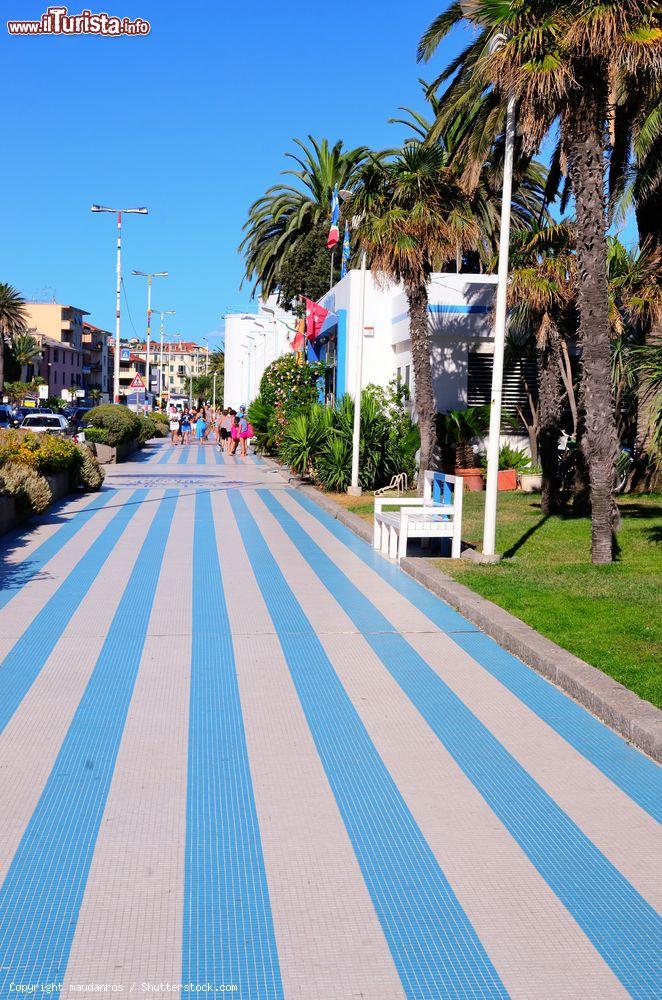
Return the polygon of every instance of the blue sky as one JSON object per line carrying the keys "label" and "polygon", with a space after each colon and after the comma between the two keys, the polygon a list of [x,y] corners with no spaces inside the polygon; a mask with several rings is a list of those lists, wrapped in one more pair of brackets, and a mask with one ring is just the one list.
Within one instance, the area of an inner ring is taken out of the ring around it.
{"label": "blue sky", "polygon": [[[148,205],[149,217],[125,217],[122,266],[130,313],[137,332],[144,332],[145,281],[131,276],[130,269],[169,270],[171,277],[154,281],[153,305],[177,310],[167,329],[195,339],[219,330],[221,313],[249,302],[248,290],[239,291],[243,266],[237,250],[248,205],[279,177],[292,137],[312,134],[377,147],[391,143],[398,133],[386,122],[400,104],[423,104],[417,77],[432,70],[415,65],[417,38],[440,9],[439,0],[422,0],[408,8],[395,0],[364,0],[359,4],[328,7],[295,0],[176,4],[168,0],[103,0],[98,7],[92,1],[68,6],[72,15],[84,8],[150,20],[153,32],[146,38],[105,39],[90,37],[11,38],[2,30],[0,56],[3,94],[12,95],[2,109],[5,118],[3,236],[0,248],[0,279],[16,285],[28,297],[52,296],[90,311],[93,323],[114,329],[115,242],[114,217],[89,213],[90,204]],[[38,19],[48,4],[6,0],[2,18]],[[134,333],[123,301],[123,335]]]}
{"label": "blue sky", "polygon": [[[280,176],[292,138],[313,135],[377,148],[392,144],[402,134],[386,122],[401,104],[424,108],[418,77],[431,78],[459,49],[462,35],[451,36],[429,66],[417,66],[415,56],[418,38],[442,7],[442,0],[421,0],[408,6],[397,0],[369,0],[332,7],[295,0],[175,4],[170,0],[103,0],[98,7],[90,0],[89,9],[151,21],[151,35],[138,38],[55,37],[17,38],[0,31],[0,67],[6,141],[3,145],[3,236],[0,242],[0,279],[16,285],[26,297],[51,297],[87,309],[96,324],[114,330],[115,232],[113,216],[91,214],[91,203],[149,206],[149,217],[126,217],[122,259],[128,308],[123,300],[123,335],[144,334],[145,281],[131,276],[129,270],[170,271],[170,277],[155,281],[153,305],[178,312],[169,319],[168,332],[197,339],[219,335],[222,313],[249,304],[249,289],[239,290],[243,271],[238,249],[249,204]],[[38,19],[48,4],[29,0],[5,0],[4,18]],[[83,10],[83,2],[68,7],[72,15]]]}

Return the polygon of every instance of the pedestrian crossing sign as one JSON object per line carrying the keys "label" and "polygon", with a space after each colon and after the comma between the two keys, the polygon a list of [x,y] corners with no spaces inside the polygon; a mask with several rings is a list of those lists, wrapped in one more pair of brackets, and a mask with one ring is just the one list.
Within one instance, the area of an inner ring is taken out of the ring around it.
{"label": "pedestrian crossing sign", "polygon": [[136,374],[130,384],[129,389],[136,390],[145,390],[146,386],[144,380],[140,374]]}

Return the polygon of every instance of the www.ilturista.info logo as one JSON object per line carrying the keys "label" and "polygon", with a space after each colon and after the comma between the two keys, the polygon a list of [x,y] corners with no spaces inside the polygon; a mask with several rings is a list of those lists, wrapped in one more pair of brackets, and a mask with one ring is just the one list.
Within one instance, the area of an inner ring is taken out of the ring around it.
{"label": "www.ilturista.info logo", "polygon": [[117,17],[106,13],[92,13],[89,9],[85,9],[78,15],[69,15],[67,6],[48,7],[39,21],[7,21],[7,28],[10,35],[79,35],[83,34],[100,35],[111,37],[148,35],[151,29],[150,23],[140,18]]}

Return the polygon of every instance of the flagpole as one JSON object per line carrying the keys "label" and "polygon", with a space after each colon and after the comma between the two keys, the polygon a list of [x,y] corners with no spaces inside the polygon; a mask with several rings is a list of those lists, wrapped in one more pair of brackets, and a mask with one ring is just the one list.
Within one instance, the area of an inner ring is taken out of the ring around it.
{"label": "flagpole", "polygon": [[334,269],[335,249],[331,252],[330,285],[330,291],[333,287],[334,281]]}

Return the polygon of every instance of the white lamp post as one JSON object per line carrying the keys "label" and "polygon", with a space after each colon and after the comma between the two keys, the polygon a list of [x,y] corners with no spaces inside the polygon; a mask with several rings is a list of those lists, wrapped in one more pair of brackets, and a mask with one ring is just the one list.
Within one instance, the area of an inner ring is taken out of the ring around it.
{"label": "white lamp post", "polygon": [[361,292],[357,352],[356,387],[355,391],[352,451],[351,484],[347,490],[349,495],[359,496],[362,492],[359,482],[360,425],[361,417],[362,368],[363,360],[363,347],[365,316],[366,275],[366,254],[363,250],[361,261]]}
{"label": "white lamp post", "polygon": [[147,279],[147,317],[146,340],[146,368],[145,372],[146,390],[146,394],[150,392],[150,351],[151,329],[151,291],[152,279],[157,276],[167,276],[169,272],[154,272],[150,273],[137,270],[132,270],[132,274],[136,276],[145,276]]}
{"label": "white lamp post", "polygon": [[148,214],[148,209],[144,207],[124,209],[117,209],[95,204],[90,207],[92,212],[102,212],[117,213],[117,247],[116,270],[116,321],[114,363],[114,402],[119,404],[120,398],[120,315],[121,293],[121,230],[123,214],[139,214],[144,215]]}
{"label": "white lamp post", "polygon": [[163,403],[163,391],[164,369],[164,317],[167,315],[176,315],[176,310],[153,310],[160,315],[160,360],[159,383],[159,409],[162,409]]}
{"label": "white lamp post", "polygon": [[[504,357],[506,326],[510,228],[516,103],[513,91],[508,94],[506,121],[498,270],[498,280],[495,315],[493,369],[491,393],[489,433],[487,448],[487,468],[483,544],[483,555],[495,556],[497,501]],[[504,45],[505,35],[497,35],[491,43],[491,52]]]}

